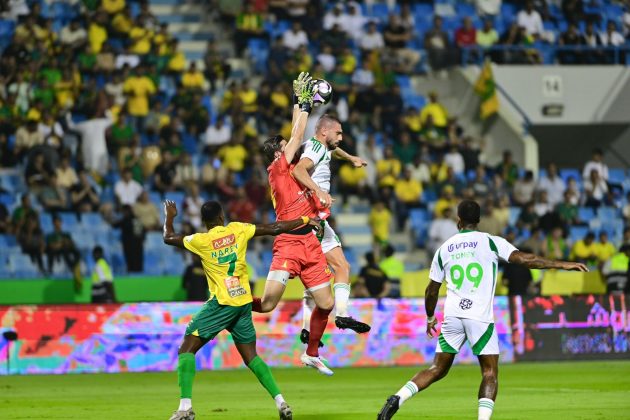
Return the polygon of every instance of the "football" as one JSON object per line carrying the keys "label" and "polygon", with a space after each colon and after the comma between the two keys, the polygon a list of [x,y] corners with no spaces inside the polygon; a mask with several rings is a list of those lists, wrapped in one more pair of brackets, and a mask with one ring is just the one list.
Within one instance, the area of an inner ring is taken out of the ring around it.
{"label": "football", "polygon": [[320,105],[329,103],[332,98],[332,86],[326,80],[320,79],[315,79],[314,82],[313,89],[315,90],[315,94],[313,100],[315,107]]}

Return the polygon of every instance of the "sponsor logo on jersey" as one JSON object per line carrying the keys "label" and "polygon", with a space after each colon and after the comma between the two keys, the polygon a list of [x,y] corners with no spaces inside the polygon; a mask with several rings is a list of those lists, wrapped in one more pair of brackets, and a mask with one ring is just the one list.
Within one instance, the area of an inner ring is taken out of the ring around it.
{"label": "sponsor logo on jersey", "polygon": [[230,245],[234,244],[235,240],[235,236],[236,235],[233,234],[217,239],[213,241],[213,247],[214,249],[218,249],[230,246]]}
{"label": "sponsor logo on jersey", "polygon": [[462,300],[461,298],[459,305],[462,310],[466,310],[471,308],[473,304],[472,300],[464,298]]}
{"label": "sponsor logo on jersey", "polygon": [[460,243],[453,243],[448,246],[448,252],[452,252],[456,250],[462,249],[463,250],[469,248],[476,248],[478,243],[479,242],[464,242]]}

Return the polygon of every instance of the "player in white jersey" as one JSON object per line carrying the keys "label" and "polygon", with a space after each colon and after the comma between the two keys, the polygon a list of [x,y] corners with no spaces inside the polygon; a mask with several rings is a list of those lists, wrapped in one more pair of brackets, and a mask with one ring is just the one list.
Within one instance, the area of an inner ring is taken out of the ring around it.
{"label": "player in white jersey", "polygon": [[[320,202],[327,208],[333,203],[329,193],[330,189],[330,161],[332,156],[341,159],[350,161],[353,165],[360,167],[366,165],[365,161],[349,154],[337,147],[342,138],[342,127],[338,119],[326,114],[321,116],[317,122],[314,137],[304,142],[304,149],[299,162],[293,170],[293,176],[301,184],[312,191],[320,198]],[[337,327],[342,329],[349,328],[361,334],[370,331],[370,326],[354,319],[348,315],[348,302],[350,294],[350,267],[343,252],[339,238],[328,222],[323,220],[323,235],[320,239],[324,254],[335,275],[333,288],[335,293],[335,323]],[[303,329],[300,337],[303,343],[308,342],[310,319],[310,315],[314,306],[308,291],[305,291],[303,310]]]}
{"label": "player in white jersey", "polygon": [[497,333],[494,328],[493,305],[498,263],[502,260],[532,268],[543,269],[547,268],[582,271],[589,271],[584,264],[550,260],[518,250],[503,238],[476,231],[480,216],[480,208],[477,202],[465,199],[458,206],[458,227],[461,231],[447,240],[435,253],[429,275],[430,281],[425,293],[425,307],[427,318],[427,334],[431,339],[436,331],[435,309],[437,304],[439,288],[446,279],[447,295],[444,307],[444,319],[436,348],[436,353],[431,367],[418,373],[395,394],[389,397],[378,415],[378,420],[389,420],[407,399],[446,376],[458,351],[467,339],[470,343],[474,354],[478,356],[482,374],[482,379],[478,395],[478,420],[489,420],[493,410],[498,388],[497,378],[499,350]]}

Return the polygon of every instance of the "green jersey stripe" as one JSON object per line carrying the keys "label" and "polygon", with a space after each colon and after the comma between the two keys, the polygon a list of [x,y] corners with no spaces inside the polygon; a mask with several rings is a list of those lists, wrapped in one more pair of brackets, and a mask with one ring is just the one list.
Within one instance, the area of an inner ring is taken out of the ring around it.
{"label": "green jersey stripe", "polygon": [[473,346],[472,348],[473,352],[474,355],[478,356],[480,353],[482,351],[489,341],[494,331],[494,323],[490,323],[487,329],[484,333],[479,339]]}
{"label": "green jersey stripe", "polygon": [[441,333],[440,332],[439,338],[439,342],[442,352],[447,353],[456,354],[459,352],[451,346],[450,346]]}

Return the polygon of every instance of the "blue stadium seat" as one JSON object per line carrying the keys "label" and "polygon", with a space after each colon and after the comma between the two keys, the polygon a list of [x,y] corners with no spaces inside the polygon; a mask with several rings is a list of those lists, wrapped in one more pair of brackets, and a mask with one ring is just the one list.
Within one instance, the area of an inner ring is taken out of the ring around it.
{"label": "blue stadium seat", "polygon": [[174,191],[172,192],[166,192],[164,198],[170,200],[174,201],[177,205],[178,209],[183,209],[183,203],[185,199],[185,193],[183,192],[178,191]]}
{"label": "blue stadium seat", "polygon": [[609,182],[613,183],[614,184],[623,184],[627,177],[626,178],[625,170],[621,168],[613,168],[609,169]]}
{"label": "blue stadium seat", "polygon": [[595,210],[591,207],[579,207],[578,210],[578,217],[581,221],[588,222],[596,217]]}
{"label": "blue stadium seat", "polygon": [[145,250],[144,255],[144,262],[143,273],[150,275],[163,275],[163,270],[162,261],[160,253],[155,251],[149,251]]}
{"label": "blue stadium seat", "polygon": [[559,172],[559,176],[566,182],[568,182],[568,179],[572,177],[579,183],[581,183],[581,174],[580,170],[571,168],[566,168],[568,169],[560,169]]}
{"label": "blue stadium seat", "polygon": [[570,229],[569,233],[570,241],[573,243],[584,238],[586,234],[590,231],[589,227],[581,226],[571,226]]}
{"label": "blue stadium seat", "polygon": [[101,225],[105,223],[102,217],[99,213],[95,212],[88,213],[80,213],[80,219],[81,217],[80,224],[84,227],[95,227]]}
{"label": "blue stadium seat", "polygon": [[519,207],[510,207],[509,218],[509,226],[515,226],[519,216],[521,212],[521,208]]}
{"label": "blue stadium seat", "polygon": [[273,257],[272,251],[266,249],[262,252],[261,256],[262,266],[264,270],[268,270],[271,265],[271,264]]}
{"label": "blue stadium seat", "polygon": [[617,220],[620,216],[620,210],[614,207],[601,207],[597,209],[597,213],[599,217],[602,221],[603,224],[604,222],[605,221],[612,221]]}
{"label": "blue stadium seat", "polygon": [[62,229],[65,231],[71,231],[75,229],[77,227],[78,223],[77,217],[75,213],[60,212],[56,215],[60,218],[62,222]]}
{"label": "blue stadium seat", "polygon": [[7,252],[6,251],[5,247],[10,247],[17,246],[17,241],[15,236],[11,235],[0,234],[0,245],[3,249],[3,253]]}
{"label": "blue stadium seat", "polygon": [[53,226],[52,217],[53,216],[48,213],[42,213],[44,214],[40,214],[40,221],[41,229],[42,229],[44,233],[49,233],[53,231]]}
{"label": "blue stadium seat", "polygon": [[0,203],[4,205],[10,211],[15,202],[16,198],[18,198],[14,195],[5,193],[0,193]]}
{"label": "blue stadium seat", "polygon": [[10,20],[0,20],[0,37],[12,37],[15,30],[15,22]]}
{"label": "blue stadium seat", "polygon": [[164,244],[162,236],[162,233],[158,232],[147,232],[145,239],[145,246],[147,250],[158,250],[162,249],[163,251]]}
{"label": "blue stadium seat", "polygon": [[455,7],[456,13],[462,18],[467,16],[472,17],[476,15],[476,11],[474,5],[469,3],[459,2],[455,5]]}

